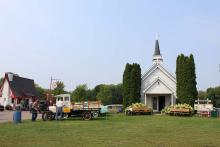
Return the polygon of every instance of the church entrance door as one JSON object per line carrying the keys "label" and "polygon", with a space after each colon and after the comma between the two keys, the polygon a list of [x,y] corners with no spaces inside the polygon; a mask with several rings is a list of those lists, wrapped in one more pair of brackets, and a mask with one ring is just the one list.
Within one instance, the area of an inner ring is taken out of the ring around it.
{"label": "church entrance door", "polygon": [[160,96],[158,97],[159,103],[159,110],[160,112],[163,108],[164,110],[165,104],[165,96]]}

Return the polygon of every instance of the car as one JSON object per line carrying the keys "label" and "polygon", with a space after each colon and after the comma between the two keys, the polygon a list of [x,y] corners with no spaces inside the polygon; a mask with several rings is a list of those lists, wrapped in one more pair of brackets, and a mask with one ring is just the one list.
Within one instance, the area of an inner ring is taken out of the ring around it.
{"label": "car", "polygon": [[123,112],[123,105],[121,104],[110,104],[112,105],[107,105],[108,109],[108,113],[119,113]]}
{"label": "car", "polygon": [[101,114],[105,114],[108,113],[108,106],[101,105],[101,109],[100,112]]}
{"label": "car", "polygon": [[123,105],[121,104],[110,104],[112,105],[101,106],[101,111],[100,112],[101,114],[110,113],[119,113],[123,112]]}
{"label": "car", "polygon": [[2,105],[0,105],[0,111],[4,111],[4,106]]}

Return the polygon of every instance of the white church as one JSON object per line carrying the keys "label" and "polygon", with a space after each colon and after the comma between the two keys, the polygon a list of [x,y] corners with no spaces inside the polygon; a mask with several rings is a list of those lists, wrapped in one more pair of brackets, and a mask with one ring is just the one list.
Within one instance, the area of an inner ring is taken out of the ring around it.
{"label": "white church", "polygon": [[161,53],[160,54],[159,41],[157,40],[156,39],[155,50],[153,57],[153,64],[143,75],[142,73],[141,90],[141,102],[145,104],[149,107],[153,109],[154,112],[158,112],[162,110],[164,107],[175,104],[177,96],[176,95],[176,80],[175,76],[168,71],[163,65],[163,59]]}

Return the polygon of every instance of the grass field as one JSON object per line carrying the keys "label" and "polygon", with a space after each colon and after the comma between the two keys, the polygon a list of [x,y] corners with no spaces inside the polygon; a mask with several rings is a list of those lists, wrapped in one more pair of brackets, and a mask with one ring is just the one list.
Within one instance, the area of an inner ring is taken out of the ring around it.
{"label": "grass field", "polygon": [[161,147],[170,146],[182,146],[186,147],[191,146],[198,146],[209,147],[220,146],[220,119],[209,118],[183,117],[159,116],[135,116],[113,115],[103,119],[89,121],[75,120],[52,121],[46,122],[38,121],[33,123],[30,121],[25,121],[21,124],[17,125],[10,123],[0,124],[0,146],[13,147],[17,146],[22,147],[56,147],[65,146],[69,147],[82,146],[127,146],[135,147],[144,146],[157,146]]}

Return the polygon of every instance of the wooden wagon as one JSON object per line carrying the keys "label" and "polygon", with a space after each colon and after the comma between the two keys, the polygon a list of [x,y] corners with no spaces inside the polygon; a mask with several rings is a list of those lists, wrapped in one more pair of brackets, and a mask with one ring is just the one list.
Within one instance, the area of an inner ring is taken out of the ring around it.
{"label": "wooden wagon", "polygon": [[192,115],[192,113],[189,108],[171,108],[170,111],[170,115],[175,115],[184,116],[188,116]]}

